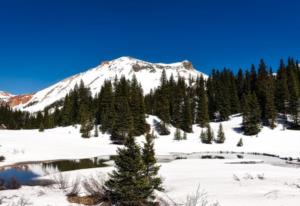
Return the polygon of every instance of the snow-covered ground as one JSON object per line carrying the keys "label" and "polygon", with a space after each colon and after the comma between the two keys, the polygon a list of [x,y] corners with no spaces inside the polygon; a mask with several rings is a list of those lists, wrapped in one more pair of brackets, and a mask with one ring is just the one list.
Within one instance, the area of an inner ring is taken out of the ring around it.
{"label": "snow-covered ground", "polygon": [[[77,128],[71,127],[50,129],[43,132],[38,132],[38,130],[0,130],[0,155],[3,154],[6,158],[5,162],[1,162],[0,166],[25,161],[51,160],[56,159],[74,159],[116,154],[116,150],[117,146],[112,144],[109,139],[109,135],[105,134],[97,138],[92,137],[88,139],[81,138],[79,131],[79,125]],[[165,155],[175,153],[186,153],[216,151],[249,152],[265,153],[277,155],[284,157],[300,158],[300,131],[288,130],[283,131],[281,124],[273,130],[264,127],[258,136],[245,136],[239,132],[240,125],[242,120],[241,116],[231,117],[231,120],[222,123],[226,137],[225,144],[202,144],[199,138],[201,128],[194,124],[193,133],[187,134],[187,140],[177,141],[173,140],[174,136],[175,128],[171,127],[171,134],[168,136],[162,136],[155,139],[155,147],[157,155]],[[146,121],[153,126],[153,120],[160,121],[154,116],[149,116]],[[216,136],[219,123],[211,123],[213,129]],[[241,147],[235,146],[241,137],[245,146]],[[142,136],[136,139],[141,143],[145,140]]]}
{"label": "snow-covered ground", "polygon": [[[165,193],[159,193],[159,195],[169,202],[184,203],[187,195],[194,195],[200,185],[200,194],[206,193],[208,202],[213,203],[217,202],[222,206],[266,206],[270,205],[275,206],[298,206],[300,201],[300,184],[299,169],[274,166],[263,164],[226,164],[229,160],[213,160],[191,159],[185,160],[177,160],[167,163],[162,163],[160,174],[164,181]],[[3,204],[8,205],[14,202],[16,203],[22,197],[35,206],[60,206],[73,205],[68,203],[65,194],[62,190],[56,188],[40,187],[39,186],[31,187],[25,186],[18,190],[1,191],[0,198],[3,198]],[[63,173],[65,177],[82,177],[99,176],[105,178],[107,173],[111,171],[114,167],[108,167],[96,169],[88,169]],[[257,178],[259,176],[265,177],[263,179]],[[54,177],[52,176],[45,176],[45,178]]]}
{"label": "snow-covered ground", "polygon": [[[218,201],[223,206],[248,206],[252,205],[293,206],[299,205],[300,199],[300,169],[275,166],[264,163],[256,164],[224,164],[230,160],[218,160],[186,159],[163,163],[160,172],[164,180],[167,193],[162,196],[168,196],[178,202],[183,202],[186,196],[196,192],[198,185],[207,192],[210,202]],[[4,155],[6,159],[0,166],[26,161],[61,159],[74,159],[100,156],[115,155],[117,146],[110,143],[108,135],[101,135],[97,138],[82,139],[78,133],[79,128],[67,127],[48,130],[41,133],[36,130],[22,130],[16,131],[0,130],[0,155]],[[211,152],[218,151],[247,152],[267,153],[287,157],[300,158],[300,131],[283,130],[281,125],[274,129],[264,128],[258,136],[246,137],[239,130],[242,119],[240,116],[234,116],[228,122],[222,122],[226,137],[225,143],[220,145],[216,144],[208,145],[202,144],[199,138],[201,128],[194,126],[194,133],[187,134],[187,140],[177,141],[173,140],[174,127],[169,136],[162,136],[155,139],[156,155],[167,155],[175,153]],[[0,197],[10,197],[16,195],[9,203],[16,201],[23,196],[31,201],[35,205],[41,206],[45,205],[72,205],[66,202],[66,198],[61,190],[50,188],[37,187],[26,187],[13,191],[1,191]],[[99,172],[106,174],[114,168],[112,166],[103,168],[80,170],[67,173],[73,176],[81,175],[88,176]],[[220,123],[210,123],[216,135]],[[153,125],[153,121],[158,119],[152,115],[147,120],[149,124]],[[237,147],[236,145],[240,138],[243,138],[244,147]],[[265,179],[261,180],[256,176],[264,174]],[[144,142],[143,137],[138,137],[138,142]],[[233,178],[235,174],[240,180]]]}

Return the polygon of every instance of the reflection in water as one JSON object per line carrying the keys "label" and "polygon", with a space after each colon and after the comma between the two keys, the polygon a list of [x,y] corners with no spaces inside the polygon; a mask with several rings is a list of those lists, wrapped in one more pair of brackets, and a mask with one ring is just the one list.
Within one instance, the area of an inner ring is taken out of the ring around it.
{"label": "reflection in water", "polygon": [[102,167],[106,167],[105,160],[96,158],[92,158],[94,159],[89,159],[71,160],[63,160],[50,162],[46,163],[42,163],[41,167],[42,166],[44,168],[54,168],[59,169],[57,170],[61,172],[68,171],[82,169],[95,168]]}
{"label": "reflection in water", "polygon": [[60,160],[48,162],[25,164],[7,168],[0,170],[0,190],[9,189],[18,189],[22,185],[35,185],[35,183],[40,182],[35,180],[37,177],[58,172],[62,172],[75,170],[93,168],[106,167],[105,160],[98,158],[92,158],[90,159],[68,160]]}

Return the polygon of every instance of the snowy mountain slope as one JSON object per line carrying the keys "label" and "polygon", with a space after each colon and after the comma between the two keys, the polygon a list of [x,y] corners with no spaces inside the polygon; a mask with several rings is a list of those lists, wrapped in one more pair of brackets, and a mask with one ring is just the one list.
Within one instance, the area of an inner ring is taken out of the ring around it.
{"label": "snowy mountain slope", "polygon": [[10,98],[14,96],[15,95],[13,95],[7,92],[1,91],[0,92],[0,103],[3,102],[8,102]]}
{"label": "snowy mountain slope", "polygon": [[118,77],[124,76],[130,80],[135,73],[137,79],[141,84],[144,90],[144,93],[149,93],[151,89],[158,87],[160,83],[160,77],[164,68],[168,77],[169,77],[173,74],[175,80],[179,75],[186,78],[187,84],[189,77],[195,78],[201,74],[205,77],[208,76],[194,69],[191,63],[187,61],[169,64],[157,63],[151,63],[129,57],[122,57],[111,61],[105,61],[100,65],[87,71],[65,79],[49,87],[34,94],[30,100],[24,104],[21,104],[15,107],[15,108],[31,112],[35,112],[43,109],[47,106],[63,98],[73,89],[76,84],[80,84],[81,79],[90,89],[93,95],[98,93],[105,80],[114,80],[116,75]]}

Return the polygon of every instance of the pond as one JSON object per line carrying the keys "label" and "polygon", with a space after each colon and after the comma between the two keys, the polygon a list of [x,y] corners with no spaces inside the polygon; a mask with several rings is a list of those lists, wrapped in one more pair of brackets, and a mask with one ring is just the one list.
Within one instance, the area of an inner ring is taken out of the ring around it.
{"label": "pond", "polygon": [[[40,162],[18,164],[18,165],[11,167],[3,168],[0,172],[0,189],[6,189],[16,187],[16,189],[18,185],[26,185],[47,184],[44,182],[40,182],[35,178],[55,173],[83,169],[106,167],[112,165],[107,162],[116,158],[113,156],[107,157],[97,157],[84,159],[70,160],[59,160]],[[254,154],[214,152],[205,152],[203,153],[193,153],[191,154],[175,153],[168,155],[161,156],[157,156],[158,162],[165,163],[180,159],[211,159],[212,161],[215,159],[221,159],[228,160],[228,162],[224,161],[225,164],[259,164],[263,163],[275,166],[288,167],[300,168],[300,161],[298,160],[291,161],[287,159],[282,159],[275,156],[270,155],[266,154]]]}
{"label": "pond", "polygon": [[48,184],[50,181],[40,181],[36,179],[38,177],[58,172],[62,172],[83,169],[104,167],[109,166],[105,163],[107,160],[95,157],[95,158],[84,159],[70,160],[59,160],[43,162],[38,162],[26,164],[19,164],[15,166],[7,167],[0,170],[0,190],[7,189],[18,189],[22,185],[27,185]]}

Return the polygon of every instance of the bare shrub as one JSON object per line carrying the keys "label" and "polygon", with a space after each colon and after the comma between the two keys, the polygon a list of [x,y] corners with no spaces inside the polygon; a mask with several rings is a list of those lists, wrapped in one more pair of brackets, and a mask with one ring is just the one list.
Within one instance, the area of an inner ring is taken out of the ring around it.
{"label": "bare shrub", "polygon": [[253,180],[254,179],[253,176],[248,173],[246,173],[244,177],[244,179],[246,179],[249,180],[247,179]]}
{"label": "bare shrub", "polygon": [[61,173],[59,173],[53,176],[54,183],[55,182],[57,184],[59,189],[66,190],[68,187],[69,180],[69,176],[65,175]]}
{"label": "bare shrub", "polygon": [[46,195],[46,194],[43,190],[39,190],[37,194],[37,197],[40,197]]}
{"label": "bare shrub", "polygon": [[67,191],[67,195],[68,197],[73,196],[78,196],[78,195],[80,191],[80,184],[81,180],[80,177],[77,177],[71,184],[71,185],[68,192]]}
{"label": "bare shrub", "polygon": [[29,199],[27,199],[24,197],[20,197],[17,202],[13,202],[10,204],[8,205],[11,206],[27,206],[32,205],[32,204]]}
{"label": "bare shrub", "polygon": [[240,179],[237,175],[233,174],[233,179],[236,181],[240,181]]}
{"label": "bare shrub", "polygon": [[207,197],[207,193],[203,190],[200,190],[200,186],[199,185],[195,193],[196,194],[190,195],[188,195],[186,199],[186,201],[184,205],[185,206],[204,206],[208,205]]}
{"label": "bare shrub", "polygon": [[199,185],[194,195],[188,195],[185,203],[184,206],[219,206],[219,203],[217,202],[213,203],[209,203],[209,201],[207,199],[207,194],[204,190],[200,190],[200,186]]}
{"label": "bare shrub", "polygon": [[83,187],[88,194],[92,196],[97,196],[99,195],[104,196],[105,192],[103,185],[104,185],[103,179],[102,181],[101,178],[96,178],[92,176],[88,178],[86,178],[83,182]]}
{"label": "bare shrub", "polygon": [[265,178],[265,177],[263,173],[261,174],[257,174],[257,178],[261,180],[264,180]]}
{"label": "bare shrub", "polygon": [[182,203],[177,203],[171,199],[169,197],[169,201],[173,202],[172,203],[168,203],[161,198],[162,199],[158,199],[159,205],[166,206],[219,206],[221,205],[217,202],[211,203],[208,201],[208,196],[206,191],[201,189],[199,185],[195,193],[186,197],[186,201]]}

